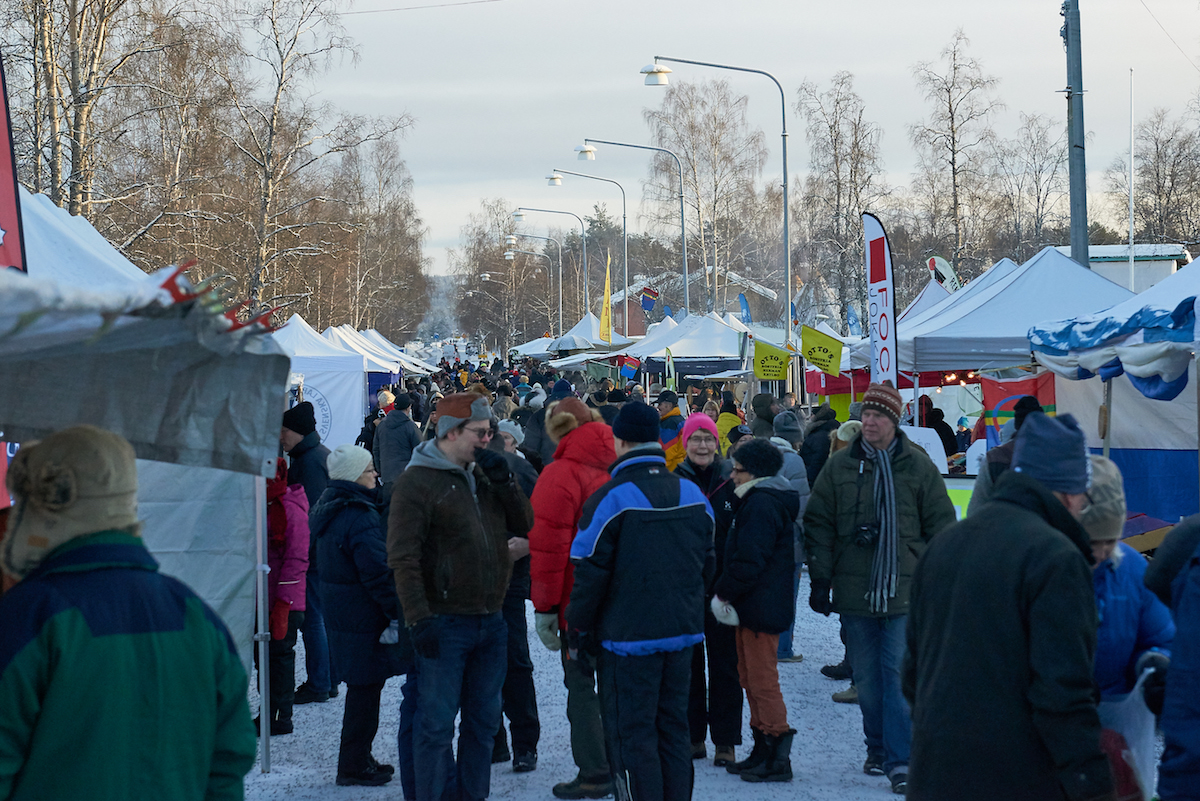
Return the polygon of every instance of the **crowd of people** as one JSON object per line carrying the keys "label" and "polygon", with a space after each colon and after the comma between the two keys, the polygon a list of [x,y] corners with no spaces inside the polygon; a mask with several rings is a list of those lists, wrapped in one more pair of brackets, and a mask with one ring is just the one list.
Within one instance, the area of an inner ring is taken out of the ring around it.
{"label": "crowd of people", "polygon": [[[804,659],[792,637],[802,570],[808,567],[812,613],[839,616],[845,658],[821,672],[852,683],[833,698],[859,704],[863,733],[862,770],[896,794],[925,799],[1115,799],[1128,797],[1127,756],[1102,731],[1106,706],[1137,689],[1166,734],[1157,786],[1164,801],[1200,796],[1200,515],[1175,528],[1152,563],[1120,541],[1126,511],[1120,472],[1110,460],[1088,455],[1083,434],[1070,415],[1048,416],[1031,397],[1020,401],[1010,440],[987,456],[967,518],[958,522],[940,470],[901,428],[905,407],[893,386],[873,383],[842,421],[829,405],[802,409],[793,395],[750,394],[746,385],[651,387],[498,362],[487,365],[444,362],[427,378],[379,390],[356,444],[322,445],[311,404],[300,402],[282,415],[280,468],[267,486],[269,666],[272,691],[260,711],[272,736],[294,732],[293,708],[346,694],[335,783],[381,786],[398,778],[405,800],[486,799],[496,762],[522,774],[537,770],[541,725],[533,672],[525,604],[532,603],[536,644],[560,654],[575,775],[551,785],[557,798],[689,799],[701,759],[749,782],[791,782],[797,723],[785,704],[778,664]],[[10,587],[0,601],[0,797],[139,797],[147,780],[163,798],[237,797],[255,753],[245,677],[227,631],[188,589],[160,574],[137,536],[133,451],[117,436],[82,426],[21,449],[7,477],[14,499],[1,561]],[[112,768],[136,754],[110,754],[114,725],[159,757],[168,749],[182,767],[152,780]],[[404,676],[395,767],[373,753],[384,683]],[[97,701],[87,678],[102,670],[128,670],[139,698]],[[146,712],[146,705],[186,684],[186,727]],[[56,764],[66,752],[93,768],[83,777]],[[297,637],[304,637],[305,681],[295,687]],[[70,716],[72,733],[52,742],[47,727]]]}

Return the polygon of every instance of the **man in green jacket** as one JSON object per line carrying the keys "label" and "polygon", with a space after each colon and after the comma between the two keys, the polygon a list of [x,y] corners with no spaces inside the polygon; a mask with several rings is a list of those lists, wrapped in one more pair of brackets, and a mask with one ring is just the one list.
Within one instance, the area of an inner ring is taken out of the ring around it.
{"label": "man in green jacket", "polygon": [[898,391],[888,384],[871,384],[863,398],[862,433],[850,446],[831,456],[817,477],[804,518],[811,583],[810,608],[825,615],[835,611],[841,615],[863,723],[868,755],[862,770],[869,775],[887,775],[896,794],[906,791],[911,738],[909,709],[901,691],[901,662],[903,657],[910,586],[919,558],[932,537],[957,521],[939,469],[898,429],[902,405]]}
{"label": "man in green jacket", "polygon": [[20,450],[8,471],[7,485],[15,500],[0,561],[7,578],[18,581],[0,600],[0,799],[88,799],[94,801],[137,799],[243,799],[243,778],[253,764],[257,747],[247,699],[247,677],[228,632],[212,609],[178,580],[162,575],[138,534],[136,465],[132,447],[120,436],[88,425],[63,430]]}

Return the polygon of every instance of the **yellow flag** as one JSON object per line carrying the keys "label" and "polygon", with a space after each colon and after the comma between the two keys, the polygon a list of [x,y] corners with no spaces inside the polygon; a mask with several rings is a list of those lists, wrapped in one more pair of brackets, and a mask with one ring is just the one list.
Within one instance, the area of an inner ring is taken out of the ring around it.
{"label": "yellow flag", "polygon": [[610,273],[611,255],[610,253],[606,260],[606,268],[604,296],[599,326],[599,338],[609,344],[612,344],[611,288]]}
{"label": "yellow flag", "polygon": [[842,341],[809,326],[803,326],[801,338],[802,347],[801,351],[806,360],[828,375],[835,376],[840,376],[840,364],[843,346]]}
{"label": "yellow flag", "polygon": [[756,338],[754,342],[754,373],[757,378],[765,380],[783,380],[787,379],[790,356],[789,351]]}

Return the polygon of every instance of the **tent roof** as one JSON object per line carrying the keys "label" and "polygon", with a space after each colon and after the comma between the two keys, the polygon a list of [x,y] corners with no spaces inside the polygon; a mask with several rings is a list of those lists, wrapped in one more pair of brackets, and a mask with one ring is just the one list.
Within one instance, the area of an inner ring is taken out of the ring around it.
{"label": "tent roof", "polygon": [[374,329],[367,329],[358,333],[364,338],[378,347],[386,354],[392,355],[400,362],[403,367],[411,372],[422,374],[430,374],[437,372],[438,368],[401,349]]}
{"label": "tent roof", "polygon": [[743,334],[727,325],[716,316],[702,315],[692,315],[670,333],[676,335],[651,344],[652,351],[645,352],[643,358],[665,359],[665,352],[668,347],[674,359],[735,359],[741,357],[741,342]]}
{"label": "tent roof", "polygon": [[304,321],[300,314],[294,314],[285,325],[272,334],[275,340],[289,356],[304,358],[312,369],[339,372],[365,372],[365,357],[360,353],[347,350],[332,343],[322,337]]}
{"label": "tent roof", "polygon": [[989,369],[1028,363],[1030,350],[1027,334],[1031,326],[1052,316],[1086,313],[1113,305],[1131,296],[1129,291],[1083,267],[1050,246],[1022,265],[1010,267],[1002,261],[978,279],[912,320],[907,327],[897,329],[899,368],[906,371],[927,371],[951,369]]}
{"label": "tent roof", "polygon": [[395,374],[400,372],[400,366],[397,360],[379,350],[376,346],[362,338],[352,327],[346,326],[328,327],[322,335],[326,340],[342,348],[362,354],[366,361],[367,372]]}
{"label": "tent roof", "polygon": [[939,302],[947,298],[952,294],[943,285],[934,279],[930,279],[928,283],[897,317],[897,323],[903,323],[909,316],[914,317],[931,308]]}
{"label": "tent roof", "polygon": [[614,330],[612,334],[612,343],[607,343],[600,338],[600,321],[590,310],[580,321],[563,336],[577,335],[585,338],[597,346],[622,346],[630,344],[632,340],[620,335]]}
{"label": "tent roof", "polygon": [[543,356],[552,353],[548,345],[556,339],[553,337],[544,336],[521,344],[511,349],[511,352],[515,352],[518,356],[527,357]]}
{"label": "tent roof", "polygon": [[35,278],[52,279],[64,287],[120,289],[132,281],[145,279],[146,274],[121,254],[83,217],[70,215],[67,211],[53,204],[46,195],[32,194],[18,186],[28,273]]}

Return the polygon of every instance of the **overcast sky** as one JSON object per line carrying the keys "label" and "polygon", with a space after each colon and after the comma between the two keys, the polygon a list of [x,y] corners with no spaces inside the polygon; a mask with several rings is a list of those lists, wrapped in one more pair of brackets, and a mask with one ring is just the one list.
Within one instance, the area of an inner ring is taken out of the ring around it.
{"label": "overcast sky", "polygon": [[[557,166],[621,181],[629,198],[630,229],[635,230],[649,154],[626,148],[603,148],[595,162],[577,162],[572,149],[585,137],[652,144],[641,111],[657,104],[662,90],[644,86],[639,70],[659,55],[750,67],[774,73],[788,94],[789,170],[794,177],[806,174],[808,147],[795,105],[799,84],[809,79],[824,87],[836,71],[852,71],[869,119],[881,125],[884,162],[892,184],[908,184],[914,160],[907,128],[928,112],[913,83],[912,66],[919,61],[934,60],[960,26],[972,42],[968,50],[999,83],[996,94],[1008,105],[994,127],[1005,137],[1015,133],[1018,113],[1044,113],[1064,121],[1066,73],[1059,0],[836,0],[740,0],[732,3],[713,0],[494,0],[413,10],[375,11],[444,2],[440,0],[360,0],[342,20],[361,53],[357,63],[340,66],[320,81],[321,97],[353,113],[410,114],[417,120],[401,147],[415,182],[416,203],[430,231],[425,245],[436,273],[447,270],[446,249],[457,246],[460,229],[483,198],[502,197],[515,204],[588,213],[598,201],[619,217],[621,195],[611,184],[567,177],[562,187],[548,188],[544,176]],[[1087,153],[1093,206],[1106,168],[1129,148],[1129,68],[1134,68],[1136,116],[1140,119],[1154,106],[1182,113],[1200,85],[1200,0],[1081,0],[1086,128],[1092,134]],[[779,182],[781,110],[778,90],[766,77],[673,64],[673,80],[725,79],[748,98],[752,122],[765,131],[771,151],[764,178]],[[530,215],[537,233],[571,220],[559,215]]]}

